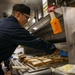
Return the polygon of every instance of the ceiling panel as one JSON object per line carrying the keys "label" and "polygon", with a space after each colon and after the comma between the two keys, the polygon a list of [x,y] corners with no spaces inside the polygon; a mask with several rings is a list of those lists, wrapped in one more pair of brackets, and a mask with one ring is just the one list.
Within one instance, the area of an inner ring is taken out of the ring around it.
{"label": "ceiling panel", "polygon": [[39,10],[37,11],[40,12],[42,7],[42,0],[0,0],[0,12],[5,12],[9,14],[11,13],[12,6],[17,3],[21,3],[25,4],[29,6],[34,13],[35,10]]}
{"label": "ceiling panel", "polygon": [[40,10],[41,6],[42,0],[26,0],[25,4],[26,4],[32,8],[30,9],[38,9],[39,8]]}
{"label": "ceiling panel", "polygon": [[24,3],[26,1],[24,0],[9,0],[9,2],[13,4],[20,3]]}

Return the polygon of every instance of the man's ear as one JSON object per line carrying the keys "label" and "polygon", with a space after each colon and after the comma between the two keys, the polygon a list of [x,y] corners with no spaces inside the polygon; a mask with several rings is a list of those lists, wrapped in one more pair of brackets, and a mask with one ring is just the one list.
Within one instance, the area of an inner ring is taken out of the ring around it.
{"label": "man's ear", "polygon": [[18,17],[20,16],[20,12],[16,12],[15,14],[17,18]]}

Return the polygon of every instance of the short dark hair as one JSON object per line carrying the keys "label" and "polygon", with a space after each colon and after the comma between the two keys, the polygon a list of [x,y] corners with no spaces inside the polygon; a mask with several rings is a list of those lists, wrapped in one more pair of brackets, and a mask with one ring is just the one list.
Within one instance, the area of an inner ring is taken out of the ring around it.
{"label": "short dark hair", "polygon": [[13,7],[13,11],[18,11],[22,13],[24,13],[28,15],[30,15],[30,8],[27,6],[23,4],[15,4]]}

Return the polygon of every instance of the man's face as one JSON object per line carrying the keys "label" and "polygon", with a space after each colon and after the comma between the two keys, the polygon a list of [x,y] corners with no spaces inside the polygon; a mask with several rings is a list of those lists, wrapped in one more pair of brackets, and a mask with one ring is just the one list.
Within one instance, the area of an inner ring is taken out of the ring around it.
{"label": "man's face", "polygon": [[20,24],[23,26],[28,22],[29,16],[27,14],[21,13],[19,11],[19,16],[17,18]]}

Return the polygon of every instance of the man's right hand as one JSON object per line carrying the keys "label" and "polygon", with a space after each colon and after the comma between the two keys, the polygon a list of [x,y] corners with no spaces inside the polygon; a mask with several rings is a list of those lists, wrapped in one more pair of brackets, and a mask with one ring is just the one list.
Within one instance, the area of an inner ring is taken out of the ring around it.
{"label": "man's right hand", "polygon": [[62,50],[58,49],[56,49],[54,53],[55,55],[66,56],[67,58],[68,54],[68,53]]}

